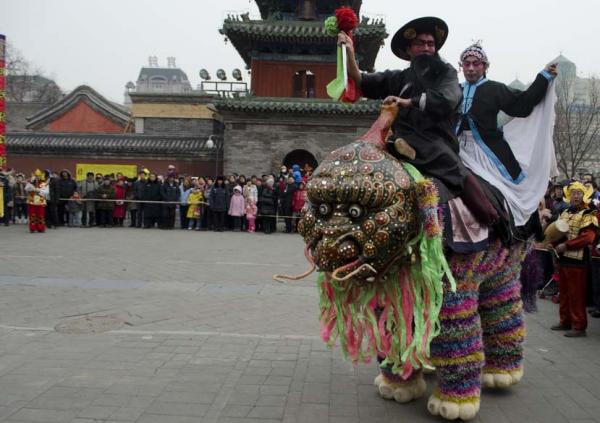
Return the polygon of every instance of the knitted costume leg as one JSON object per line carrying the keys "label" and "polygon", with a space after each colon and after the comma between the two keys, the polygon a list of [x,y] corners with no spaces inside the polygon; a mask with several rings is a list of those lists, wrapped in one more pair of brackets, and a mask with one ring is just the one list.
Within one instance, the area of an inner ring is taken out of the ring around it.
{"label": "knitted costume leg", "polygon": [[525,328],[523,316],[523,307],[520,295],[521,288],[520,277],[524,248],[523,244],[518,244],[509,249],[499,247],[497,258],[490,263],[493,270],[489,276],[480,286],[480,302],[479,311],[482,321],[485,362],[483,381],[484,386],[502,388],[507,387],[520,381],[523,373],[523,344],[525,333]]}
{"label": "knitted costume leg", "polygon": [[456,292],[452,292],[446,282],[444,289],[444,299],[440,315],[441,332],[431,345],[432,362],[436,368],[438,384],[428,403],[428,408],[431,413],[449,419],[469,419],[475,416],[479,408],[481,370],[484,362],[481,324],[478,312],[478,292],[487,253],[486,251],[472,254],[456,254],[450,258],[450,266],[456,281]]}

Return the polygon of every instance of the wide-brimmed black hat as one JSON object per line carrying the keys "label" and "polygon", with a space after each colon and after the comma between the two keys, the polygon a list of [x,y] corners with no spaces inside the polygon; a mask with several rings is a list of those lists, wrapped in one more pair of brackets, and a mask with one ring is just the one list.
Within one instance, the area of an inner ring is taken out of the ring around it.
{"label": "wide-brimmed black hat", "polygon": [[399,29],[392,38],[391,47],[393,53],[400,58],[404,60],[411,60],[406,51],[412,41],[417,35],[425,33],[432,34],[435,40],[436,46],[436,52],[439,51],[446,41],[448,34],[448,26],[442,19],[435,17],[423,17],[410,21]]}

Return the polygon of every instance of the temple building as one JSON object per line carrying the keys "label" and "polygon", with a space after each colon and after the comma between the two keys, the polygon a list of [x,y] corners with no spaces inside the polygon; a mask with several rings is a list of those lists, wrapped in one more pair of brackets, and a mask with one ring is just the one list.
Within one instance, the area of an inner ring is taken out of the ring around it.
{"label": "temple building", "polygon": [[[361,101],[352,105],[338,103],[327,98],[326,85],[336,77],[336,38],[326,34],[323,21],[341,6],[351,6],[360,17],[361,0],[346,1],[286,0],[280,1],[256,0],[262,19],[253,20],[246,14],[226,18],[220,31],[235,47],[251,72],[251,96],[215,99],[214,103],[224,123],[224,169],[226,173],[236,171],[243,173],[271,173],[283,163],[289,166],[293,164],[316,166],[331,150],[354,140],[370,126],[379,111],[379,101]],[[354,34],[356,50],[360,68],[365,71],[372,71],[378,51],[387,35],[384,22],[363,17]]]}

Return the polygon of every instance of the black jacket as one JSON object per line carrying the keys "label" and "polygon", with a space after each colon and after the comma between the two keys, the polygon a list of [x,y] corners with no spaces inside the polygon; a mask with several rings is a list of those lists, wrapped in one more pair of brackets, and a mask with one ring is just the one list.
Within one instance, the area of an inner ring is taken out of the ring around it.
{"label": "black jacket", "polygon": [[273,189],[265,185],[262,190],[259,197],[258,206],[260,214],[271,215],[275,215],[277,206],[277,195],[274,189]]}
{"label": "black jacket", "polygon": [[[143,187],[142,200],[147,201],[162,201],[161,190],[161,184],[157,181],[152,182],[147,180]],[[143,203],[144,217],[153,218],[157,218],[161,216],[161,204],[153,203]]]}
{"label": "black jacket", "polygon": [[218,212],[223,212],[227,211],[229,203],[229,195],[227,189],[223,186],[218,187],[214,185],[211,191],[210,200],[210,204],[211,210]]}
{"label": "black jacket", "polygon": [[283,214],[287,214],[291,215],[292,209],[292,203],[293,195],[297,188],[296,184],[286,184],[284,191],[277,191],[277,195],[279,200],[280,206]]}
{"label": "black jacket", "polygon": [[[77,189],[76,181],[72,179],[71,175],[67,170],[62,170],[60,176],[58,180],[58,192],[61,199],[69,199]],[[63,172],[66,172],[68,176],[65,178],[62,177]]]}
{"label": "black jacket", "polygon": [[[400,109],[392,127],[393,133],[392,142],[397,138],[403,138],[416,152],[416,159],[401,158],[428,175],[439,179],[454,192],[461,192],[464,177],[468,174],[458,155],[459,148],[455,133],[456,118],[462,98],[456,71],[452,66],[441,61],[438,57],[422,55],[413,60],[410,67],[404,70],[388,71],[370,74],[363,74],[360,87],[364,95],[369,98],[383,99],[391,95],[411,100],[412,107]],[[388,147],[390,153],[397,155],[392,143]]]}
{"label": "black jacket", "polygon": [[468,122],[470,117],[473,122],[483,141],[500,161],[513,179],[517,179],[521,172],[521,168],[503,134],[502,128],[498,128],[498,113],[502,111],[511,117],[526,117],[530,115],[536,105],[544,99],[549,83],[548,79],[540,73],[527,90],[521,91],[508,87],[500,82],[492,81],[485,82],[476,88],[471,107],[465,115],[461,114],[459,132],[471,129]]}
{"label": "black jacket", "polygon": [[[171,185],[166,182],[161,186],[161,197],[163,201],[168,202],[178,202],[180,198],[180,194],[179,187],[175,183]],[[168,204],[164,207],[175,208],[176,204]]]}

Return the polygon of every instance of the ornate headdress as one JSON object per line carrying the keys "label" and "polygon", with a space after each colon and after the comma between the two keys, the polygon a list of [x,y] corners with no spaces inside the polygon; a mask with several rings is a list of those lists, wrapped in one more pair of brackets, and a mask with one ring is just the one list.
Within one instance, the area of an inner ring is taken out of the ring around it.
{"label": "ornate headdress", "polygon": [[461,53],[460,58],[460,62],[464,61],[467,57],[472,56],[489,65],[489,61],[486,53],[481,45],[481,41],[478,41],[468,47]]}
{"label": "ornate headdress", "polygon": [[580,190],[583,194],[583,202],[588,205],[590,201],[593,194],[594,189],[591,185],[587,187],[579,181],[574,181],[563,189],[566,201],[570,203],[571,195],[572,190]]}
{"label": "ornate headdress", "polygon": [[45,179],[45,173],[40,170],[41,169],[37,169],[33,172],[32,177],[36,178],[41,181],[44,181]]}

